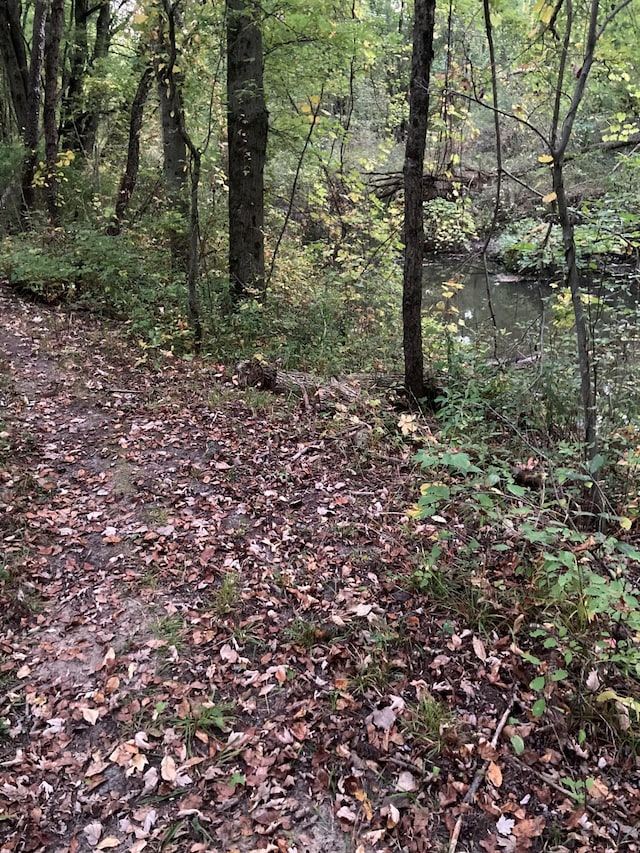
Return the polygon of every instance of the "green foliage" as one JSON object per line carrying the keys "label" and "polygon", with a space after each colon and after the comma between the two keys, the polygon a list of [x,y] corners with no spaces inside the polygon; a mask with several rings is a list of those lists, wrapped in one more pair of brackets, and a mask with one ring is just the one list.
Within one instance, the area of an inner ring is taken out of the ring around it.
{"label": "green foliage", "polygon": [[172,722],[183,735],[187,749],[190,753],[199,733],[207,734],[214,731],[229,732],[234,719],[234,704],[227,702],[216,702],[211,699],[192,705],[189,712],[179,717]]}
{"label": "green foliage", "polygon": [[213,604],[214,610],[219,616],[223,616],[227,615],[237,608],[240,593],[239,580],[237,573],[228,570],[224,576],[221,584],[215,593]]}
{"label": "green foliage", "polygon": [[191,348],[192,333],[185,315],[184,282],[171,280],[169,253],[160,248],[144,229],[115,236],[104,234],[87,227],[75,229],[54,229],[5,237],[1,245],[0,268],[13,286],[35,298],[50,304],[65,302],[126,321],[131,334],[139,340],[143,349],[150,347],[182,352]]}
{"label": "green foliage", "polygon": [[[205,347],[218,358],[231,361],[259,352],[269,359],[279,359],[285,368],[299,368],[325,374],[399,367],[401,333],[398,312],[401,296],[401,269],[397,263],[398,235],[397,210],[391,215],[356,179],[345,191],[353,198],[341,219],[319,204],[311,218],[288,224],[287,238],[281,245],[266,301],[257,298],[244,300],[235,312],[229,312],[227,286],[222,273],[211,274],[203,301],[207,336]],[[323,198],[323,186],[313,187],[314,197]],[[271,228],[282,227],[282,220],[275,218]],[[311,234],[319,238],[310,241]]]}
{"label": "green foliage", "polygon": [[[624,195],[606,195],[598,201],[585,202],[576,213],[578,221],[575,227],[575,238],[578,261],[588,269],[594,269],[613,255],[624,260],[635,255],[640,247],[640,215],[634,212],[633,207],[637,206],[637,197],[631,200],[628,192]],[[564,269],[564,251],[560,228],[557,224],[528,217],[512,223],[499,238],[498,248],[501,258],[509,269],[522,273],[531,273],[543,270],[554,271]]]}
{"label": "green foliage", "polygon": [[477,239],[476,225],[469,205],[464,203],[459,199],[455,201],[450,201],[443,198],[437,198],[424,203],[424,222],[426,249],[430,251],[450,253],[461,253],[467,251],[472,240]]}
{"label": "green foliage", "polygon": [[[640,677],[640,654],[626,636],[637,636],[640,631],[640,589],[636,581],[640,552],[624,538],[638,512],[635,499],[616,513],[608,511],[599,515],[600,530],[580,529],[575,523],[582,517],[584,526],[593,521],[589,504],[593,476],[598,471],[613,467],[610,479],[615,486],[616,466],[607,466],[604,456],[596,457],[590,467],[581,462],[579,446],[565,442],[536,453],[521,430],[513,431],[506,417],[495,418],[505,410],[486,384],[469,400],[470,381],[466,393],[454,395],[455,407],[449,399],[440,413],[446,444],[431,443],[415,456],[427,476],[412,514],[415,518],[434,524],[431,552],[413,578],[416,586],[460,613],[459,599],[464,598],[464,578],[469,576],[468,564],[480,561],[489,566],[516,561],[518,574],[530,585],[528,598],[545,611],[545,621],[568,627],[574,636],[589,637],[600,661],[615,665],[626,674]],[[453,521],[464,524],[466,542],[454,544]],[[500,577],[493,580],[494,595],[503,596],[506,589]],[[513,465],[512,453],[529,455],[528,463]],[[496,531],[487,538],[486,530]],[[541,701],[538,710],[545,712]]]}

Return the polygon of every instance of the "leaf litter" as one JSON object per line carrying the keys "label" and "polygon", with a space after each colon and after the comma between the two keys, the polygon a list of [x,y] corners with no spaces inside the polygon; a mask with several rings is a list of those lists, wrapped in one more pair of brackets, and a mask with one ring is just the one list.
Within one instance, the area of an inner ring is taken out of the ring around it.
{"label": "leaf litter", "polygon": [[116,326],[23,303],[3,287],[0,296],[4,323],[0,333],[0,506],[2,631],[0,642],[0,850],[8,851],[306,851],[401,851],[638,850],[638,763],[607,742],[577,745],[560,689],[542,720],[533,715],[532,669],[515,642],[510,614],[485,633],[447,610],[412,583],[425,533],[405,515],[417,492],[410,433],[391,447],[361,440],[361,424],[376,417],[363,403],[355,425],[345,407],[300,408],[297,400],[239,391],[224,367],[159,356],[159,365],[134,367]]}

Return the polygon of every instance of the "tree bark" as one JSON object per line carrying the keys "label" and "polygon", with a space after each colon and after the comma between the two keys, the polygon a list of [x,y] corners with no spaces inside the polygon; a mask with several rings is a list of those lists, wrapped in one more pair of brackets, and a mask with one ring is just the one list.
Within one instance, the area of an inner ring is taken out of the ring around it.
{"label": "tree bark", "polygon": [[598,452],[597,421],[596,401],[592,373],[593,373],[589,348],[589,334],[582,301],[581,290],[576,251],[574,228],[566,198],[562,159],[553,164],[553,184],[557,199],[558,219],[561,226],[567,271],[566,280],[570,291],[575,323],[578,362],[584,423],[585,449],[587,459],[592,460]]}
{"label": "tree bark", "polygon": [[35,194],[33,183],[37,160],[37,149],[39,137],[41,97],[42,93],[41,79],[45,45],[45,32],[48,9],[48,0],[38,0],[34,9],[33,31],[28,86],[28,98],[24,134],[25,156],[23,162],[21,185],[22,193],[21,220],[24,227],[26,225],[34,204]]}
{"label": "tree bark", "polygon": [[19,0],[3,0],[0,4],[0,54],[4,65],[14,113],[19,134],[23,136],[27,121],[29,80],[26,43],[20,18],[21,5]]}
{"label": "tree bark", "polygon": [[47,204],[50,220],[55,227],[58,223],[60,207],[57,158],[58,158],[58,129],[57,122],[58,80],[60,60],[60,47],[64,22],[64,0],[52,0],[47,26],[44,65],[45,69],[45,78],[43,120],[45,141],[46,185]]}
{"label": "tree bark", "polygon": [[[74,26],[70,70],[62,107],[62,135],[66,146],[75,151],[90,154],[93,148],[100,115],[100,105],[96,103],[90,105],[84,104],[84,91],[87,74],[97,59],[103,58],[108,54],[111,34],[111,13],[109,0],[90,5],[89,0],[74,0]],[[88,21],[97,11],[96,32],[92,55],[90,55],[88,33]]]}
{"label": "tree bark", "polygon": [[85,153],[81,139],[81,129],[82,95],[85,75],[88,67],[88,44],[87,21],[89,14],[89,0],[74,0],[73,7],[74,16],[73,39],[71,50],[70,68],[62,110],[62,135],[65,146],[74,151]]}
{"label": "tree bark", "polygon": [[163,154],[163,182],[169,209],[179,214],[182,221],[170,229],[170,238],[172,261],[174,268],[181,273],[188,269],[189,246],[186,225],[188,214],[188,205],[185,193],[187,178],[187,148],[181,126],[183,107],[181,91],[182,74],[176,70],[178,55],[176,39],[176,29],[180,0],[163,0],[163,13],[160,18],[154,61],[159,95]]}
{"label": "tree bark", "polygon": [[235,302],[253,293],[264,299],[265,295],[264,219],[264,175],[268,130],[268,118],[263,85],[263,46],[258,3],[253,0],[227,0],[227,108],[229,195],[229,275],[232,297]]}
{"label": "tree bark", "polygon": [[[110,1],[100,3],[96,25],[96,31],[93,54],[89,63],[92,69],[98,61],[107,57],[111,41],[111,14]],[[79,125],[80,145],[85,152],[90,152],[94,150],[101,112],[99,104],[94,102],[89,104],[83,111]]]}
{"label": "tree bark", "polygon": [[140,134],[142,126],[144,107],[149,94],[153,77],[153,70],[151,65],[147,65],[139,82],[131,108],[127,160],[116,203],[114,222],[108,231],[113,235],[120,233],[123,220],[137,181],[139,166],[140,144]]}
{"label": "tree bark", "polygon": [[[566,151],[571,139],[574,123],[585,93],[587,81],[593,64],[596,46],[606,24],[598,30],[599,0],[590,0],[590,6],[582,65],[578,74],[569,105],[562,120],[562,105],[566,97],[565,81],[568,59],[568,53],[574,22],[572,2],[567,0],[565,7],[566,24],[558,71],[549,146],[552,158],[552,179],[562,233],[567,270],[566,280],[571,296],[576,332],[577,357],[580,376],[581,400],[583,409],[585,454],[588,461],[592,461],[598,452],[596,397],[593,379],[593,368],[589,352],[589,335],[583,308],[573,223],[567,202],[564,180],[564,167]],[[597,479],[594,478],[598,498],[600,490]]]}
{"label": "tree bark", "polygon": [[436,0],[415,0],[412,64],[409,97],[409,119],[403,172],[404,178],[404,240],[405,244],[402,311],[405,376],[405,389],[414,400],[419,401],[426,395],[424,373],[421,316],[422,308],[424,233],[422,185],[429,105],[429,84],[433,51],[433,37]]}

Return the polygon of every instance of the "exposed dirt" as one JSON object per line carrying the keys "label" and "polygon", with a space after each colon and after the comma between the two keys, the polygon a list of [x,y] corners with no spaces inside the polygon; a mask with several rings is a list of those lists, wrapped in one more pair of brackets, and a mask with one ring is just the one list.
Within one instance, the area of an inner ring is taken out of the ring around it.
{"label": "exposed dirt", "polygon": [[[532,716],[531,668],[511,634],[516,613],[501,613],[482,629],[460,602],[457,613],[428,598],[413,581],[422,548],[430,549],[434,528],[405,517],[420,484],[408,447],[377,406],[326,407],[311,411],[297,399],[239,390],[222,367],[157,355],[157,364],[135,363],[144,354],[123,340],[118,327],[25,303],[0,287],[0,510],[2,631],[0,639],[0,851],[299,851],[400,851],[639,850],[638,762],[631,752],[617,751],[606,722],[578,720],[574,703],[559,688],[543,719]],[[463,801],[480,769],[486,774],[469,804]],[[589,723],[595,738],[579,746],[575,734]],[[526,744],[518,756],[509,739],[516,736]],[[575,794],[587,778],[588,797]]]}

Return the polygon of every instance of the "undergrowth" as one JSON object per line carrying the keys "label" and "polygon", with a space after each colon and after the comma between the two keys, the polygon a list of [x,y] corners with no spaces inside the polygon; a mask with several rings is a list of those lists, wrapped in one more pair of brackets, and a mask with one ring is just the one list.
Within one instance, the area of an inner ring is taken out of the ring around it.
{"label": "undergrowth", "polygon": [[[637,744],[640,740],[640,551],[635,544],[640,476],[634,452],[621,451],[612,437],[605,445],[608,456],[602,454],[590,465],[584,464],[579,438],[555,441],[547,428],[542,401],[532,394],[527,407],[518,393],[520,376],[487,370],[457,375],[440,401],[440,432],[413,436],[422,445],[415,456],[423,474],[420,495],[412,512],[425,547],[411,583],[439,605],[463,617],[467,624],[484,634],[509,625],[516,628],[523,658],[536,672],[528,687],[539,697],[533,704],[533,716],[544,716],[553,703],[556,690],[562,688],[592,714],[616,726],[622,743]],[[594,489],[603,488],[607,498],[603,508],[594,509]],[[555,665],[549,666],[549,652],[554,654]]]}

